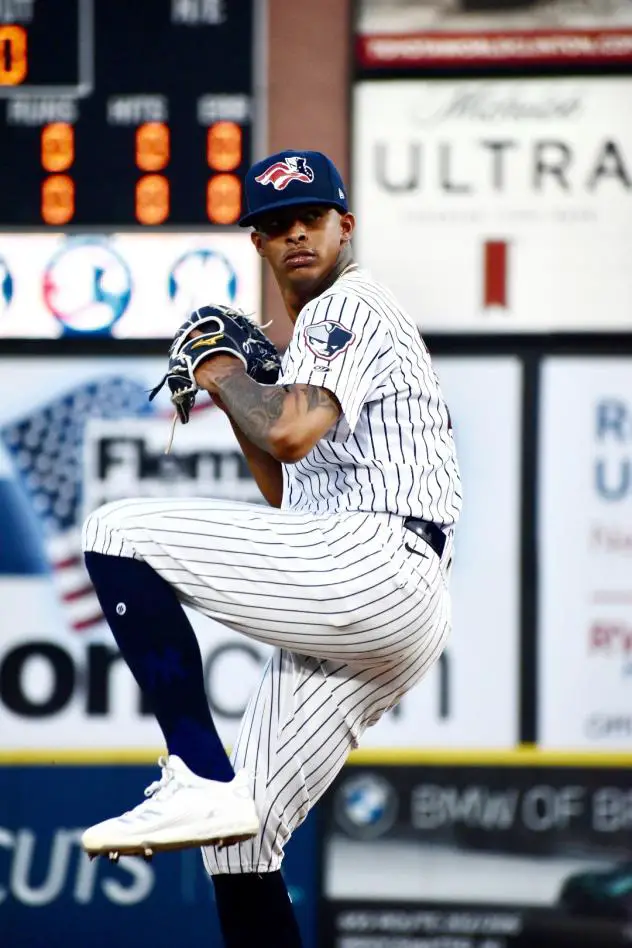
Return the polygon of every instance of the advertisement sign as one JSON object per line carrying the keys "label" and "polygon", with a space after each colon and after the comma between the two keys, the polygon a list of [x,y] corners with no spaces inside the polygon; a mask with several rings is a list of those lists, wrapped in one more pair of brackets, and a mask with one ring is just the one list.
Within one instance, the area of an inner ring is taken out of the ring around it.
{"label": "advertisement sign", "polygon": [[117,338],[170,337],[192,309],[209,302],[231,305],[256,315],[260,308],[260,262],[246,233],[217,233],[201,232],[192,234],[172,233],[131,233],[71,236],[57,233],[0,233],[0,337],[50,338],[83,335],[110,335]]}
{"label": "advertisement sign", "polygon": [[[513,747],[518,739],[518,697],[520,450],[521,371],[517,360],[510,358],[442,358],[433,360],[452,416],[464,491],[463,513],[455,534],[455,548],[451,578],[453,631],[444,654],[422,682],[401,700],[400,705],[365,734],[361,747]],[[489,523],[494,523],[494,542],[489,542]],[[494,689],[489,687],[489,673],[494,675]]]}
{"label": "advertisement sign", "polygon": [[[70,945],[116,945],[120,948],[134,948],[139,944],[171,945],[185,944],[190,948],[221,944],[213,891],[198,849],[159,853],[150,863],[135,857],[122,857],[117,864],[101,857],[92,862],[81,848],[80,837],[87,825],[125,810],[142,799],[143,788],[156,779],[157,768],[135,766],[59,767],[0,767],[0,798],[4,804],[0,812],[0,943],[7,948],[66,948]],[[310,816],[288,844],[283,869],[306,948],[316,948],[317,894],[317,836],[314,816]]]}
{"label": "advertisement sign", "polygon": [[[165,391],[151,404],[146,395],[165,370],[162,358],[117,358],[8,358],[0,361],[0,707],[3,720],[0,748],[8,757],[49,748],[90,753],[160,753],[162,736],[116,648],[83,565],[79,531],[87,513],[102,503],[132,496],[209,496],[259,503],[259,494],[225,416],[202,394],[188,426],[177,426],[171,454],[165,454],[173,415]],[[454,632],[443,657],[418,687],[364,736],[362,747],[403,748],[425,746],[512,746],[517,741],[519,476],[521,373],[516,359],[445,358],[435,360],[453,418],[466,495],[465,511],[457,533],[452,580]],[[208,696],[221,736],[228,745],[235,741],[239,720],[269,654],[269,648],[187,609],[200,641]],[[493,543],[484,542],[490,521],[496,524]],[[488,673],[493,667],[496,687],[488,688]]]}
{"label": "advertisement sign", "polygon": [[[0,705],[5,724],[0,741],[3,749],[69,748],[73,749],[162,748],[162,736],[117,651],[82,562],[80,531],[87,512],[105,502],[129,496],[211,496],[244,501],[261,500],[226,417],[202,394],[188,426],[178,426],[171,454],[165,454],[173,413],[165,390],[150,404],[146,395],[165,370],[164,358],[116,358],[4,359],[2,365],[0,424],[1,485],[0,505],[0,599],[3,607],[0,622]],[[233,743],[239,719],[270,650],[206,618],[189,612],[201,644],[209,698],[224,740]]]}
{"label": "advertisement sign", "polygon": [[539,741],[543,747],[583,747],[598,750],[629,749],[632,733],[632,357],[546,359],[542,377],[538,525],[539,561],[538,677]]}
{"label": "advertisement sign", "polygon": [[556,766],[531,760],[520,765],[519,756],[506,754],[484,765],[427,761],[423,766],[382,768],[346,767],[323,802],[324,836],[323,874],[324,912],[322,948],[416,945],[452,948],[523,948],[623,944],[632,876],[628,852],[632,841],[630,820],[626,814],[629,781],[627,770]]}
{"label": "advertisement sign", "polygon": [[407,0],[360,0],[358,6],[357,41],[357,61],[360,66],[371,69],[452,66],[461,67],[499,64],[542,65],[587,64],[630,61],[632,57],[632,13],[626,0],[546,0],[422,0],[412,3]]}
{"label": "advertisement sign", "polygon": [[355,86],[353,205],[359,219],[355,242],[360,262],[391,287],[424,330],[477,332],[623,330],[632,328],[632,282],[629,277],[629,251],[632,240],[632,78],[602,78],[453,81],[444,80],[368,81]]}

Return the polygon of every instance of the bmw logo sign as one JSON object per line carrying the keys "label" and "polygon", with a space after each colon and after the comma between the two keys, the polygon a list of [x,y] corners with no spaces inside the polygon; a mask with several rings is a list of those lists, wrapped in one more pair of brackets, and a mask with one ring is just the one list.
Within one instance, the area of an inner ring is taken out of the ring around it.
{"label": "bmw logo sign", "polygon": [[387,780],[372,772],[367,772],[345,781],[338,789],[334,801],[334,813],[336,821],[342,830],[352,837],[365,840],[377,838],[387,832],[395,823],[398,812],[398,798],[396,790]]}

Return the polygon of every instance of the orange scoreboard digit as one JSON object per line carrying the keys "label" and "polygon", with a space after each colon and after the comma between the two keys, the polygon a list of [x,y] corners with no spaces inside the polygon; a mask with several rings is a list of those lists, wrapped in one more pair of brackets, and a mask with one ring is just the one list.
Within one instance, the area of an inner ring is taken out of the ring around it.
{"label": "orange scoreboard digit", "polygon": [[24,27],[16,24],[0,25],[0,85],[19,85],[25,81],[28,71],[27,33]]}
{"label": "orange scoreboard digit", "polygon": [[210,223],[227,225],[236,223],[241,213],[242,197],[242,182],[237,172],[243,163],[243,134],[240,125],[232,121],[219,121],[208,126],[206,151],[208,165],[211,172],[217,172],[209,177],[207,188],[207,212]]}
{"label": "orange scoreboard digit", "polygon": [[[228,4],[184,3],[171,0],[66,0],[62,3],[0,1],[0,130],[2,177],[0,192],[0,227],[45,228],[69,226],[102,228],[235,227],[242,212],[244,176],[252,160],[252,116],[256,114],[253,54],[255,0]],[[212,76],[222,77],[216,88]]]}

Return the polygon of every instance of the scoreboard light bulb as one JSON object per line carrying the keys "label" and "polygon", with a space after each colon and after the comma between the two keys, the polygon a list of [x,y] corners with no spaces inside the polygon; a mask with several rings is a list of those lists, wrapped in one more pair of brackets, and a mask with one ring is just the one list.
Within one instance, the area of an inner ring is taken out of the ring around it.
{"label": "scoreboard light bulb", "polygon": [[238,177],[233,174],[220,174],[210,178],[207,185],[207,215],[211,223],[225,225],[235,224],[240,217],[242,200],[241,183]]}
{"label": "scoreboard light bulb", "polygon": [[137,167],[143,171],[153,172],[163,170],[170,161],[170,136],[169,127],[161,122],[148,122],[139,126],[136,130],[136,142],[135,155]]}
{"label": "scoreboard light bulb", "polygon": [[56,122],[44,126],[41,133],[41,162],[44,169],[50,172],[58,172],[66,170],[73,164],[75,156],[74,139],[74,129],[72,125],[62,122]]}
{"label": "scoreboard light bulb", "polygon": [[73,179],[69,175],[53,174],[42,181],[41,202],[41,212],[42,220],[47,224],[55,226],[67,224],[73,218],[75,211],[75,187]]}
{"label": "scoreboard light bulb", "polygon": [[25,81],[28,70],[27,34],[23,27],[15,24],[0,25],[0,85],[18,85]]}
{"label": "scoreboard light bulb", "polygon": [[168,218],[170,211],[170,192],[169,181],[165,176],[157,174],[149,174],[140,178],[136,184],[135,203],[135,215],[139,223],[148,226],[161,224]]}
{"label": "scoreboard light bulb", "polygon": [[243,154],[242,131],[240,126],[233,122],[227,121],[221,121],[209,126],[207,133],[207,162],[210,168],[216,171],[225,172],[233,171],[241,165]]}

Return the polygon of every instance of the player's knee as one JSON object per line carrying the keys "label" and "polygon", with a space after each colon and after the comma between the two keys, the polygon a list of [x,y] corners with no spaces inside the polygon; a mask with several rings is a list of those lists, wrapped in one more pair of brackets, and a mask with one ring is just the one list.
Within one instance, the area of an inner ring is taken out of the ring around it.
{"label": "player's knee", "polygon": [[82,529],[82,552],[105,552],[105,545],[114,532],[119,533],[124,528],[124,518],[123,511],[128,501],[114,501],[101,506],[86,517]]}

